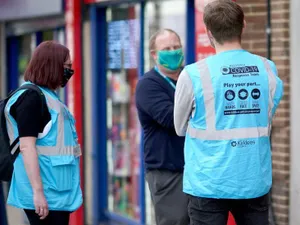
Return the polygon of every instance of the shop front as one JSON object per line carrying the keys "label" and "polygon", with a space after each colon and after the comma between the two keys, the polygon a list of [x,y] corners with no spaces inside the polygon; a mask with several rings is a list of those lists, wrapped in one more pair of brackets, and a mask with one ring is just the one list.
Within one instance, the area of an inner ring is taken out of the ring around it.
{"label": "shop front", "polygon": [[[92,196],[85,196],[88,200],[85,206],[86,220],[95,225],[109,220],[113,224],[141,224],[154,225],[155,223],[148,186],[145,182],[143,160],[143,148],[142,143],[143,137],[135,106],[135,88],[139,78],[153,66],[149,51],[149,38],[156,31],[163,28],[173,29],[180,35],[186,55],[186,63],[195,62],[195,33],[194,29],[195,17],[194,0],[127,1],[99,1],[85,0],[88,10],[86,19],[83,23],[83,51],[84,61],[83,59],[84,74],[85,104],[91,106],[91,111],[85,112],[85,133],[93,133],[93,137],[85,137],[85,169],[85,188],[92,190]],[[90,46],[85,46],[88,41]]]}

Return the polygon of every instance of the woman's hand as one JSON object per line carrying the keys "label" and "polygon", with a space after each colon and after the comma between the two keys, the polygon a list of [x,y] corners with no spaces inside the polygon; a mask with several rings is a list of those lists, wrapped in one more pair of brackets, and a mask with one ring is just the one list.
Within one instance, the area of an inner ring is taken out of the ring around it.
{"label": "woman's hand", "polygon": [[35,212],[39,215],[41,220],[45,219],[48,215],[49,214],[48,205],[47,201],[44,195],[43,191],[36,191],[35,193],[34,191],[34,195],[33,199],[35,208]]}

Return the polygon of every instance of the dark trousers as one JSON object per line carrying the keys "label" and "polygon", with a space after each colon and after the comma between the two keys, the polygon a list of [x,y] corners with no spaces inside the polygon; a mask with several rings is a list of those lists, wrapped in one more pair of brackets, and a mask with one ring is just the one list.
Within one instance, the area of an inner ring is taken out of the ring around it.
{"label": "dark trousers", "polygon": [[189,223],[188,210],[187,212],[188,204],[188,196],[183,193],[182,188],[183,177],[183,173],[178,172],[174,172],[166,170],[152,170],[147,172],[146,177],[149,187],[151,194],[151,196],[154,207],[156,223],[158,225],[188,225]]}
{"label": "dark trousers", "polygon": [[29,221],[30,225],[67,225],[69,224],[70,212],[62,211],[49,211],[49,213],[47,217],[43,220],[41,220],[38,214],[36,214],[34,210],[24,210],[26,214]]}
{"label": "dark trousers", "polygon": [[1,180],[0,182],[0,224],[6,225],[7,223],[8,225],[6,211],[6,206],[3,190]]}
{"label": "dark trousers", "polygon": [[233,215],[237,225],[268,225],[268,218],[269,198],[268,194],[261,197],[252,199],[233,200],[229,199],[217,199],[196,197],[188,195],[190,199],[188,208],[189,214],[191,221],[191,225],[226,225],[227,223],[229,210]]}

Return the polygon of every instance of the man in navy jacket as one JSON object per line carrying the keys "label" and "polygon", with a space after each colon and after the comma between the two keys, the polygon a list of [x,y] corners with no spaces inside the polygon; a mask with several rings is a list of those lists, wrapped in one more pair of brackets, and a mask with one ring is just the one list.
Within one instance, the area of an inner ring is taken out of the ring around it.
{"label": "man in navy jacket", "polygon": [[136,103],[140,122],[144,132],[144,156],[146,171],[146,177],[150,190],[155,212],[157,225],[188,225],[189,221],[187,209],[188,201],[187,197],[182,190],[182,184],[184,161],[183,149],[184,147],[184,138],[176,135],[173,116],[174,102],[174,96],[177,79],[182,69],[182,65],[184,58],[181,41],[177,33],[169,29],[165,29],[153,35],[150,40],[150,52],[152,57],[156,63],[155,67],[144,75],[138,83],[136,91]]}

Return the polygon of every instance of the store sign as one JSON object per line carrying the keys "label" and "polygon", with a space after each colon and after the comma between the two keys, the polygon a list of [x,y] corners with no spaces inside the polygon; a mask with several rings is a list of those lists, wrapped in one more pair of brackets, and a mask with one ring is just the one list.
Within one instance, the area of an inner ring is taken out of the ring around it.
{"label": "store sign", "polygon": [[63,0],[8,0],[0,0],[0,21],[3,20],[7,21],[8,20],[24,19],[36,17],[46,16],[50,16],[60,14],[64,13],[63,12]]}

